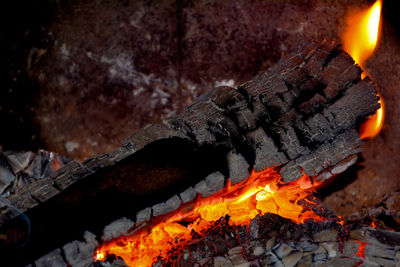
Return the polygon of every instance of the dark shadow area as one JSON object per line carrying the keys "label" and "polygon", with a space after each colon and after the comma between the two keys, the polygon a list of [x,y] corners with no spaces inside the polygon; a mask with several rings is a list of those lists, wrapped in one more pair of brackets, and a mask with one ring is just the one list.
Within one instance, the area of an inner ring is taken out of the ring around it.
{"label": "dark shadow area", "polygon": [[47,42],[45,34],[48,25],[54,20],[63,1],[43,0],[36,1],[22,0],[0,2],[0,41],[1,45],[0,54],[0,82],[1,86],[0,95],[0,120],[2,127],[0,134],[0,146],[4,150],[36,150],[44,147],[42,142],[39,138],[39,127],[34,121],[32,110],[37,100],[38,94],[40,90],[36,83],[30,79],[27,73],[28,63],[28,56],[32,48],[44,46]]}
{"label": "dark shadow area", "polygon": [[384,0],[383,2],[382,9],[383,17],[392,25],[396,32],[398,38],[400,35],[400,19],[398,15],[399,6],[399,2],[396,0]]}
{"label": "dark shadow area", "polygon": [[357,174],[360,170],[364,168],[361,164],[364,160],[360,155],[357,163],[351,166],[345,171],[326,181],[323,184],[318,190],[316,194],[316,195],[322,202],[325,198],[334,193],[342,190],[347,186],[352,183],[357,179]]}
{"label": "dark shadow area", "polygon": [[215,171],[227,172],[226,168],[225,155],[226,151],[218,147],[205,147],[197,148],[189,142],[181,139],[169,139],[154,142],[118,164],[106,170],[89,177],[75,184],[54,198],[30,210],[26,214],[30,221],[31,229],[30,238],[26,245],[16,248],[10,244],[0,250],[8,257],[2,258],[6,266],[23,266],[56,248],[60,247],[73,240],[81,240],[85,230],[91,231],[100,237],[104,226],[117,219],[124,217],[135,219],[136,212],[142,209],[164,201],[175,194],[178,194],[203,179],[209,174]]}

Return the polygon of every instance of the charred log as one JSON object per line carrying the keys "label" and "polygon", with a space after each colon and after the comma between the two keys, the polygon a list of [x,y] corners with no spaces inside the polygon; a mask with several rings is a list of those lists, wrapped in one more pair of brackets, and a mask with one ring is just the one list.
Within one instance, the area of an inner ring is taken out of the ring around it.
{"label": "charred log", "polygon": [[[7,211],[7,206],[23,212],[51,199],[67,199],[72,196],[78,202],[74,193],[82,191],[79,185],[89,181],[96,181],[92,192],[97,192],[119,184],[122,179],[125,188],[134,183],[132,189],[140,198],[143,182],[136,182],[140,179],[135,163],[140,160],[141,152],[152,146],[156,146],[161,141],[184,140],[197,148],[219,148],[221,160],[226,165],[214,170],[210,168],[207,179],[186,181],[191,187],[178,196],[160,204],[152,203],[152,208],[140,207],[144,209],[137,214],[137,220],[150,220],[151,216],[167,213],[176,208],[175,202],[189,201],[198,194],[207,195],[217,191],[222,188],[227,178],[231,178],[231,182],[241,182],[252,168],[257,171],[270,167],[278,166],[280,174],[284,182],[294,181],[305,173],[320,180],[328,178],[330,174],[338,173],[356,162],[356,154],[361,151],[362,142],[358,133],[359,124],[367,116],[375,112],[379,105],[375,87],[369,78],[361,79],[361,70],[354,62],[351,57],[341,50],[339,45],[332,43],[303,45],[293,54],[283,58],[272,68],[236,88],[218,87],[201,97],[183,113],[178,116],[140,130],[127,139],[123,146],[112,152],[89,159],[82,163],[71,162],[59,170],[56,174],[28,185],[17,194],[8,196],[2,218],[12,218]],[[169,183],[164,181],[151,192],[157,192]],[[182,180],[188,175],[177,174],[173,181]],[[171,149],[170,154],[180,154],[179,150]]]}

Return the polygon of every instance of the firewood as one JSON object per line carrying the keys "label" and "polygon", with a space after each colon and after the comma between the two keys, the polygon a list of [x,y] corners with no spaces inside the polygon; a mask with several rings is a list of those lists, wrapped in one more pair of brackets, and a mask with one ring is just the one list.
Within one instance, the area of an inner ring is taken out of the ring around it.
{"label": "firewood", "polygon": [[[198,147],[209,146],[222,146],[226,148],[227,166],[223,167],[229,169],[230,162],[240,160],[245,169],[243,174],[253,169],[257,171],[271,167],[279,167],[283,182],[293,181],[305,174],[323,179],[328,176],[323,173],[339,164],[344,167],[353,162],[354,155],[361,151],[362,141],[359,136],[358,129],[360,122],[379,108],[376,88],[369,78],[361,79],[361,69],[356,65],[351,57],[342,50],[339,44],[325,42],[321,44],[314,43],[302,45],[295,53],[284,57],[273,67],[236,88],[226,87],[218,87],[203,95],[183,113],[160,123],[139,130],[126,140],[123,146],[109,153],[91,158],[81,164],[72,162],[46,180],[28,186],[17,194],[7,197],[8,201],[21,212],[25,211],[46,201],[82,179],[95,176],[112,177],[113,183],[120,177],[121,169],[127,168],[126,158],[133,158],[138,152],[159,140],[184,139]],[[247,177],[236,177],[237,169],[231,167],[232,182],[236,182]],[[136,180],[136,174],[125,171],[124,179]],[[238,156],[232,159],[232,153]]]}

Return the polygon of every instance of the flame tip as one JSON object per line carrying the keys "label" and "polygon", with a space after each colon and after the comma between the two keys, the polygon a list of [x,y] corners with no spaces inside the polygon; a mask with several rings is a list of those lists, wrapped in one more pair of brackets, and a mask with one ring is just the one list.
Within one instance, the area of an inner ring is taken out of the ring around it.
{"label": "flame tip", "polygon": [[[382,1],[381,0],[377,0],[371,7],[364,11],[348,16],[347,21],[348,26],[344,34],[343,48],[352,56],[356,64],[361,68],[363,68],[365,62],[373,53],[377,46],[380,32]],[[380,131],[382,129],[384,116],[384,106],[382,97],[378,94],[379,98],[380,108],[377,109],[376,113],[365,121],[360,127],[360,135],[361,139],[365,139],[375,137]],[[369,82],[373,83],[364,70],[361,75],[362,80],[368,79]]]}

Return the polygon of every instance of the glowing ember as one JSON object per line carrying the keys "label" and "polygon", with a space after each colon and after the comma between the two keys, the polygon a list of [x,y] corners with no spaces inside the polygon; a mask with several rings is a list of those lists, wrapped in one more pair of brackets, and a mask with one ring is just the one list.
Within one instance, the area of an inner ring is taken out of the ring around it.
{"label": "glowing ember", "polygon": [[364,262],[365,254],[365,247],[367,243],[365,242],[360,241],[356,240],[354,240],[360,244],[358,252],[357,251],[356,256],[360,257],[361,259],[360,261],[356,263],[353,267],[360,266],[362,266],[360,265]]}
{"label": "glowing ember", "polygon": [[[373,6],[368,9],[357,14],[353,14],[348,17],[347,22],[348,26],[344,34],[344,50],[348,52],[352,56],[356,63],[363,67],[364,63],[372,54],[376,47],[378,40],[380,29],[380,16],[382,5],[381,0],[377,0]],[[382,128],[384,116],[384,106],[383,101],[379,94],[378,95],[380,98],[379,102],[381,106],[374,115],[370,116],[367,121],[362,124],[360,128],[360,136],[362,139],[371,138],[377,135]],[[362,77],[365,77],[364,72]]]}
{"label": "glowing ember", "polygon": [[96,258],[95,256],[96,260],[101,261],[102,261],[106,258],[105,257],[104,253],[100,251],[96,251]]}
{"label": "glowing ember", "polygon": [[245,180],[238,184],[232,185],[228,182],[224,189],[213,195],[202,199],[197,199],[192,203],[184,205],[167,219],[161,222],[155,223],[151,229],[144,227],[128,237],[122,237],[104,244],[96,251],[95,260],[104,260],[105,256],[113,254],[120,257],[130,266],[151,266],[160,258],[167,259],[169,251],[192,239],[193,232],[201,236],[205,229],[209,229],[218,220],[229,214],[229,225],[247,225],[257,215],[263,215],[267,213],[274,213],[298,223],[303,223],[309,219],[320,221],[326,220],[307,209],[298,203],[302,200],[315,207],[316,203],[306,199],[312,192],[314,185],[306,174],[295,182],[287,183],[280,182],[281,178],[274,167],[260,172],[254,172]]}

